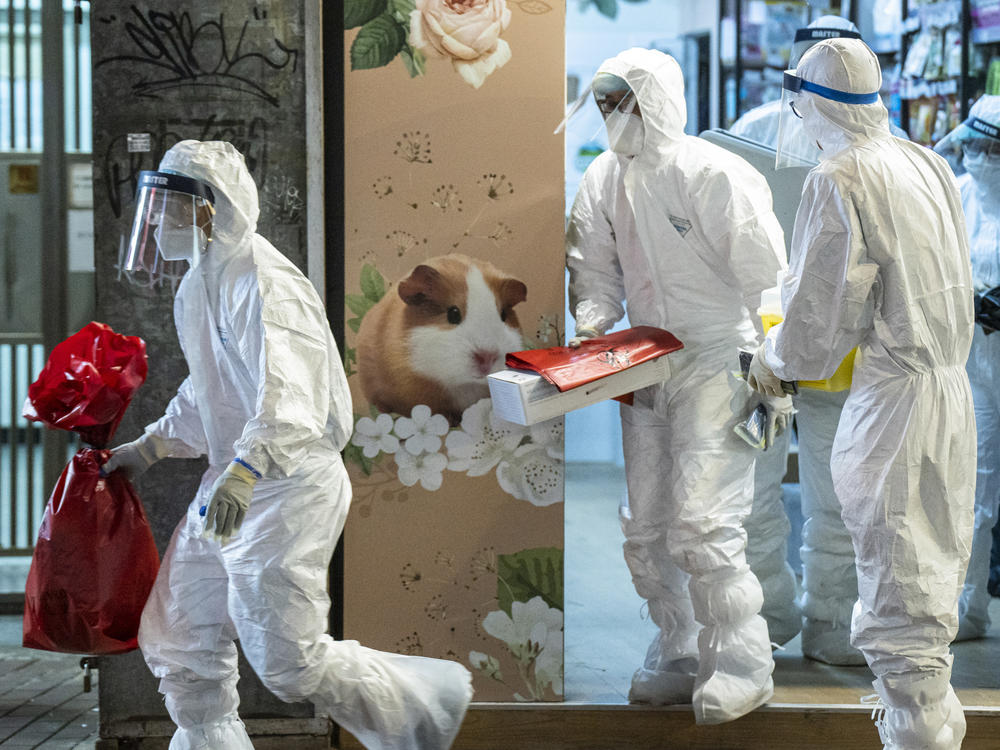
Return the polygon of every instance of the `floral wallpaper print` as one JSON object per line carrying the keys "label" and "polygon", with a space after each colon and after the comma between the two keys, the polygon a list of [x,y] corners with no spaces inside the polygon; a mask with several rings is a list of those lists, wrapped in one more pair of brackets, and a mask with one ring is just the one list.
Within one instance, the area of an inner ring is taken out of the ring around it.
{"label": "floral wallpaper print", "polygon": [[[437,493],[450,477],[493,477],[503,494],[539,508],[563,502],[563,419],[557,419],[527,427],[501,420],[493,412],[485,375],[500,368],[506,351],[553,345],[561,341],[558,314],[541,315],[526,332],[514,312],[528,290],[523,283],[491,263],[460,254],[458,249],[486,250],[501,263],[505,246],[517,237],[512,221],[504,220],[503,202],[515,193],[513,182],[500,172],[454,170],[428,194],[413,189],[412,169],[442,170],[434,161],[431,135],[420,131],[404,132],[391,146],[399,171],[380,176],[371,183],[372,200],[404,206],[413,220],[410,225],[386,231],[382,251],[363,250],[357,286],[345,295],[348,329],[354,336],[345,349],[345,369],[351,381],[361,380],[367,409],[355,415],[355,429],[343,457],[352,470],[354,493],[351,513],[370,518],[376,503],[408,503],[412,487]],[[548,546],[497,555],[491,548],[469,561],[470,581],[454,573],[453,555],[439,550],[435,563],[437,585],[422,606],[423,617],[437,625],[448,624],[447,635],[434,637],[420,626],[400,638],[394,646],[405,652],[456,658],[518,700],[555,700],[563,695],[562,549]],[[465,315],[476,327],[476,340],[495,338],[497,346],[481,369],[471,373],[480,390],[471,390],[469,383],[453,380],[447,398],[434,396],[436,379],[450,376],[436,369],[441,359],[452,376],[462,368],[462,339],[448,337],[426,371],[413,365],[415,347],[434,348],[433,336],[453,336]],[[445,222],[449,253],[434,257],[418,228],[435,229],[434,221]],[[428,579],[415,562],[407,562],[399,577],[404,590],[415,595],[428,587]],[[382,256],[417,264],[395,282],[387,281],[377,267]],[[455,645],[468,628],[480,647],[459,654]],[[489,576],[495,576],[496,598],[477,601]],[[490,291],[479,290],[483,304],[477,318],[474,280],[481,280]],[[440,594],[441,583],[464,594],[457,599]],[[454,391],[466,394],[454,409]],[[392,370],[403,372],[399,382],[393,383]]]}
{"label": "floral wallpaper print", "polygon": [[506,352],[558,344],[563,337],[563,146],[552,130],[564,114],[564,5],[544,0],[345,0],[345,191],[345,365],[354,404],[355,429],[344,454],[354,494],[344,534],[344,635],[374,648],[458,660],[473,672],[476,701],[559,701],[563,694],[563,420],[523,428],[494,416],[486,376],[502,367]]}
{"label": "floral wallpaper print", "polygon": [[[362,70],[385,66],[398,57],[402,60],[411,78],[425,74],[427,57],[448,60],[464,81],[476,89],[480,88],[488,76],[507,63],[513,56],[508,42],[500,38],[512,22],[507,0],[344,0],[345,29],[361,28],[350,49],[351,70]],[[509,0],[511,4],[532,15],[547,13],[554,8],[544,0]]]}

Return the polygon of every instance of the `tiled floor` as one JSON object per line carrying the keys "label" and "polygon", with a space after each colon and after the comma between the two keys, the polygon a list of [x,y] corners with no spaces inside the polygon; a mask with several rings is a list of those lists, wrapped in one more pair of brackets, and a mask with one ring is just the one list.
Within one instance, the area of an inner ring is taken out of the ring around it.
{"label": "tiled floor", "polygon": [[[613,466],[572,464],[567,469],[566,497],[565,624],[565,667],[566,699],[591,703],[626,703],[631,674],[641,662],[656,629],[645,616],[641,601],[635,593],[622,553],[623,536],[618,521],[618,508],[624,489],[623,470]],[[798,637],[775,654],[775,703],[824,703],[857,705],[861,697],[873,693],[871,674],[867,667],[833,667],[802,658]],[[993,625],[989,638],[952,645],[955,656],[953,683],[965,707],[986,706],[1000,709],[1000,673],[996,668],[1000,646],[1000,599],[994,598],[991,607]],[[786,485],[786,500],[794,529],[801,524],[797,506],[797,485]],[[789,559],[795,567],[797,559],[798,534],[792,534]]]}
{"label": "tiled floor", "polygon": [[[84,692],[80,656],[43,652],[3,644],[0,652],[0,748],[40,748],[48,750],[92,749],[98,739],[97,671],[92,672],[92,692]],[[16,623],[19,643],[20,617],[4,616],[0,628],[4,644],[10,643],[11,630]]]}

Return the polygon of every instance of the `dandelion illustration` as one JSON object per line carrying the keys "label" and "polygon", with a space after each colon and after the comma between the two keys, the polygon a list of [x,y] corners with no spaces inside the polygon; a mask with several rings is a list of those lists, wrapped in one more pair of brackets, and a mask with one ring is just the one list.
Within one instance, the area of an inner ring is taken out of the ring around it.
{"label": "dandelion illustration", "polygon": [[392,176],[381,176],[372,184],[372,188],[375,194],[379,199],[383,199],[393,193]]}
{"label": "dandelion illustration", "polygon": [[503,222],[498,222],[495,227],[487,236],[487,238],[496,244],[499,245],[509,241],[513,236],[513,231],[510,226]]}
{"label": "dandelion illustration", "polygon": [[404,637],[397,640],[395,646],[395,652],[408,655],[423,655],[423,646],[419,635],[415,630],[413,632]]}
{"label": "dandelion illustration", "polygon": [[454,554],[438,550],[435,556],[435,563],[451,569],[453,569],[455,565],[455,558]]}
{"label": "dandelion illustration", "polygon": [[360,265],[374,265],[379,261],[379,257],[375,250],[370,248],[362,253],[361,254],[358,259]]}
{"label": "dandelion illustration", "polygon": [[487,173],[477,180],[477,184],[485,188],[487,197],[492,200],[498,200],[513,194],[514,190],[512,183],[508,181],[505,174]]}
{"label": "dandelion illustration", "polygon": [[[395,230],[387,234],[385,238],[395,252],[398,257],[403,257],[404,254],[421,243],[415,236],[407,232],[400,230]],[[422,242],[427,243],[426,238]]]}
{"label": "dandelion illustration", "polygon": [[451,211],[461,212],[463,203],[454,185],[448,185],[440,185],[434,192],[434,196],[430,203],[444,213]]}
{"label": "dandelion illustration", "polygon": [[406,563],[399,575],[402,587],[406,590],[411,592],[415,591],[417,586],[422,579],[422,575],[418,569],[411,563]]}
{"label": "dandelion illustration", "polygon": [[413,131],[402,134],[401,138],[396,143],[396,147],[393,154],[410,163],[432,164],[430,136],[420,131]]}
{"label": "dandelion illustration", "polygon": [[442,594],[437,594],[425,605],[424,612],[429,619],[437,621],[442,621],[447,619],[447,615],[448,605]]}
{"label": "dandelion illustration", "polygon": [[475,581],[481,576],[485,576],[492,577],[497,575],[498,569],[497,553],[494,547],[483,547],[473,557],[469,565],[469,571],[472,576],[472,580]]}

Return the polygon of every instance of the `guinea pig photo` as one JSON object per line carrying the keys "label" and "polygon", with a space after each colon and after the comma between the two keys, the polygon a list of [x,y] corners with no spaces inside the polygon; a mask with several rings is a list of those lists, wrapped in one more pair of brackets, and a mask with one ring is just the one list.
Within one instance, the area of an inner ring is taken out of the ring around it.
{"label": "guinea pig photo", "polygon": [[357,336],[358,370],[364,397],[380,411],[409,415],[414,405],[425,404],[435,413],[445,415],[453,426],[460,423],[463,410],[489,395],[487,375],[503,368],[506,353],[523,349],[520,327],[514,307],[526,299],[527,285],[489,263],[458,254],[434,257],[413,268],[407,276],[391,286],[383,298],[365,314]]}

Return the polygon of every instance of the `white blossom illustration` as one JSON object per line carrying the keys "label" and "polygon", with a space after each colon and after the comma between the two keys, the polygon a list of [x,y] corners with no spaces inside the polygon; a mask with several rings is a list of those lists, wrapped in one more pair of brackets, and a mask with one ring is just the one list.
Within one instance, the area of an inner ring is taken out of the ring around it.
{"label": "white blossom illustration", "polygon": [[537,506],[546,506],[563,501],[563,460],[553,458],[545,447],[534,443],[528,443],[519,447],[510,458],[503,460],[497,468],[497,478],[502,489],[516,498],[527,501]]}
{"label": "white blossom illustration", "polygon": [[399,448],[399,441],[397,437],[391,434],[393,429],[393,419],[389,414],[381,413],[373,420],[368,417],[362,417],[357,421],[351,443],[363,449],[363,455],[369,458],[373,458],[381,452],[392,454]]}
{"label": "white blossom illustration", "polygon": [[414,486],[418,481],[425,490],[434,491],[439,489],[443,481],[442,474],[448,463],[447,458],[438,452],[415,455],[406,450],[395,453],[395,459],[397,464],[399,481],[406,486]]}
{"label": "white blossom illustration", "polygon": [[417,404],[411,411],[411,417],[401,417],[396,420],[394,431],[397,436],[402,439],[406,451],[415,456],[425,453],[439,453],[442,443],[442,436],[449,433],[449,424],[447,418],[439,414],[432,414],[430,407],[424,404]]}
{"label": "white blossom illustration", "polygon": [[530,427],[530,435],[532,442],[545,449],[551,458],[562,461],[564,457],[564,419],[559,417],[535,424]]}
{"label": "white blossom illustration", "polygon": [[460,429],[452,430],[446,439],[450,470],[465,472],[470,476],[481,476],[489,472],[508,455],[512,455],[528,432],[525,428],[497,418],[493,412],[491,399],[485,398],[464,410]]}
{"label": "white blossom illustration", "polygon": [[[488,613],[483,621],[483,628],[487,633],[503,642],[517,663],[520,675],[528,690],[529,696],[514,695],[518,700],[537,700],[542,698],[547,687],[560,696],[563,691],[563,611],[548,606],[542,597],[537,596],[526,602],[513,601],[510,615],[501,610]],[[469,657],[473,667],[495,679],[499,679],[499,662],[489,655],[473,651]]]}

